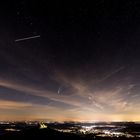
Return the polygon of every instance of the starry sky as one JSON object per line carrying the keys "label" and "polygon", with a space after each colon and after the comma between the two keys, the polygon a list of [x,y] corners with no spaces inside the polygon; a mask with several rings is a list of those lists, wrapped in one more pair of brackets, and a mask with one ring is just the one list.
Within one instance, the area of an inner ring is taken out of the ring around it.
{"label": "starry sky", "polygon": [[[140,61],[140,3],[138,0],[125,2],[117,0],[112,1],[96,0],[92,3],[88,2],[74,3],[67,2],[63,3],[58,1],[50,3],[44,0],[41,1],[16,0],[12,1],[6,1],[0,5],[0,54],[0,120],[29,120],[46,119],[58,121],[81,121],[85,120],[92,121],[140,121]],[[24,40],[15,41],[22,38]],[[31,37],[38,36],[34,38]]]}

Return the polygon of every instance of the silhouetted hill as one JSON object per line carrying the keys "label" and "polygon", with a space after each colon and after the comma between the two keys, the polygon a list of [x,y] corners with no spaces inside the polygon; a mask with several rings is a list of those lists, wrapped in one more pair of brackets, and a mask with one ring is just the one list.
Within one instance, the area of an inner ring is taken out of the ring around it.
{"label": "silhouetted hill", "polygon": [[22,140],[20,139],[28,140],[26,139],[35,140],[58,140],[56,139],[65,140],[86,140],[88,139],[81,136],[74,134],[68,133],[64,133],[53,130],[48,128],[46,129],[40,129],[34,128],[36,129],[25,130],[21,132],[10,133],[2,136],[1,135],[0,140],[2,139],[3,140],[20,140],[18,139]]}
{"label": "silhouetted hill", "polygon": [[138,138],[129,138],[129,139],[124,137],[118,138],[104,137],[106,138],[100,137],[96,137],[95,139],[93,135],[81,135],[69,133],[65,133],[56,131],[49,128],[45,129],[41,129],[35,128],[34,129],[30,129],[19,132],[17,132],[6,134],[2,136],[0,136],[0,140],[29,140],[27,139],[32,140],[94,140],[92,139],[99,140],[138,140]]}

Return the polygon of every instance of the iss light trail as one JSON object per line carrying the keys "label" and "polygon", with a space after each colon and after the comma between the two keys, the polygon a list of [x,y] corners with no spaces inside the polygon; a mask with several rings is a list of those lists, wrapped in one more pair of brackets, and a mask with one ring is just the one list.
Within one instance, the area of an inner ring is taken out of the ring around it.
{"label": "iss light trail", "polygon": [[35,35],[37,36],[32,36],[24,38],[16,39],[15,42],[18,42],[28,40],[38,38],[40,38],[40,35]]}

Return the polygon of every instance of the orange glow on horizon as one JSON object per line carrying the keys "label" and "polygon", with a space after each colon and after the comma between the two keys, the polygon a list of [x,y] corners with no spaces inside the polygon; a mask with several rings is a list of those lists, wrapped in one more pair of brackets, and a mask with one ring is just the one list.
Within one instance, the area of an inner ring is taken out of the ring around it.
{"label": "orange glow on horizon", "polygon": [[140,121],[140,115],[128,115],[130,116],[124,115],[105,115],[101,114],[103,115],[97,115],[93,117],[87,117],[89,118],[85,117],[84,119],[84,116],[78,118],[78,117],[75,118],[73,117],[56,116],[53,116],[50,118],[42,116],[22,116],[10,115],[12,116],[2,115],[0,116],[0,120],[7,121],[11,121],[9,120],[16,121],[23,121],[34,120],[32,121],[39,120],[43,120],[58,121],[62,122],[65,121],[72,121],[81,122],[85,121],[94,122],[94,121],[96,122],[105,121],[109,122],[114,121],[131,121],[135,122],[136,121]]}

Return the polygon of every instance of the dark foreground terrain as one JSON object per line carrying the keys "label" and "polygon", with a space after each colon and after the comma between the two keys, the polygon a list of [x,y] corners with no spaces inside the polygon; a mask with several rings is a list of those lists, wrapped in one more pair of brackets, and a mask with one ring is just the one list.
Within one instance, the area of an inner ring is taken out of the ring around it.
{"label": "dark foreground terrain", "polygon": [[63,140],[74,140],[72,139],[79,140],[84,140],[88,139],[81,136],[74,134],[59,132],[56,131],[48,128],[46,129],[41,129],[33,128],[35,129],[25,130],[20,132],[16,132],[3,135],[0,138],[0,140],[2,139],[3,140],[12,140],[10,139],[15,140],[23,139],[28,140],[26,139],[35,140],[42,140],[40,139],[47,140],[54,140],[58,139]]}
{"label": "dark foreground terrain", "polygon": [[140,139],[140,138],[131,138],[121,137],[117,138],[105,137],[96,137],[93,135],[84,135],[69,133],[65,133],[56,131],[49,128],[44,129],[32,128],[34,129],[30,129],[18,132],[13,132],[6,134],[0,136],[0,140],[28,140],[26,139],[33,140],[94,140],[92,139],[99,140],[136,140]]}

